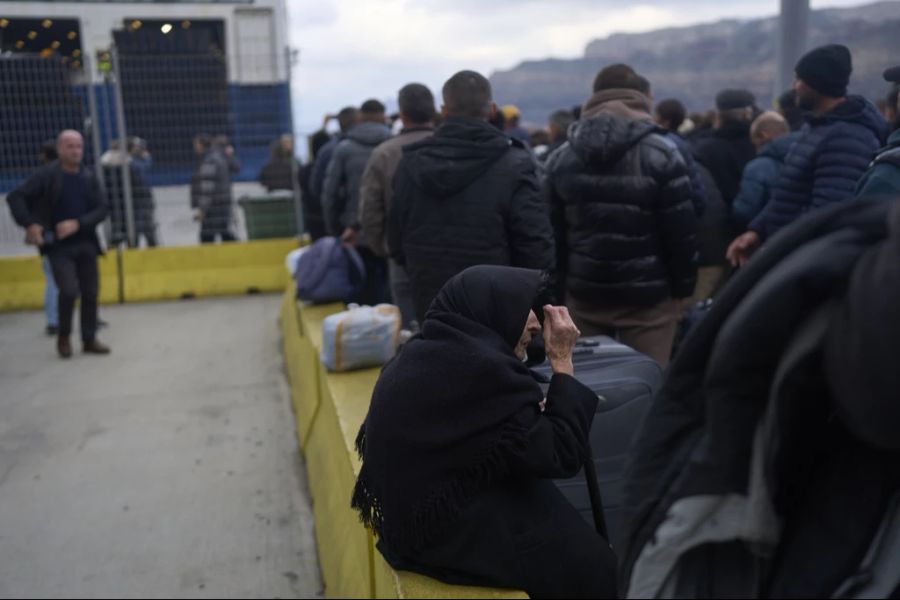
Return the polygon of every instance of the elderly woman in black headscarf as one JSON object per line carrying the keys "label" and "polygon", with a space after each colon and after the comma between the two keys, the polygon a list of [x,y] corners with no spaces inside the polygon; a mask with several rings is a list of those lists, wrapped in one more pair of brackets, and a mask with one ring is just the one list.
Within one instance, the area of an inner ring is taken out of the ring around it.
{"label": "elderly woman in black headscarf", "polygon": [[[419,572],[449,583],[519,588],[533,597],[612,597],[616,595],[615,560],[606,540],[596,533],[556,488],[550,478],[573,477],[588,457],[588,432],[599,399],[573,377],[572,350],[579,333],[564,307],[539,306],[545,278],[537,271],[507,267],[481,266],[468,269],[447,282],[429,309],[420,334],[409,341],[382,372],[357,441],[363,464],[353,496],[353,505],[378,536],[377,548],[394,568]],[[543,339],[554,373],[546,398],[524,361],[529,343],[542,328],[534,309],[544,313]]]}

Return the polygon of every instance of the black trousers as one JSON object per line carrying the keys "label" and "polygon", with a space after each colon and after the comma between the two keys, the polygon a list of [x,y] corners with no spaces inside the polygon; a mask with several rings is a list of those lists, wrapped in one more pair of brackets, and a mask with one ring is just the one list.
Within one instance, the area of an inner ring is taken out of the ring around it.
{"label": "black trousers", "polygon": [[92,241],[75,241],[53,247],[48,254],[53,273],[59,292],[59,336],[64,337],[71,336],[75,301],[80,295],[81,299],[81,336],[83,342],[90,342],[95,339],[98,316],[98,292],[99,282],[97,260],[98,250]]}

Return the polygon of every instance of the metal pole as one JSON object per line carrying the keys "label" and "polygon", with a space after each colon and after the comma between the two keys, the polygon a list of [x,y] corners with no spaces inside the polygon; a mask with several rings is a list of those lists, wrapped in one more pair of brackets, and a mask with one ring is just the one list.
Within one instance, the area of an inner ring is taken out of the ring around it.
{"label": "metal pole", "polygon": [[780,15],[778,25],[778,37],[776,41],[776,73],[774,95],[775,99],[791,86],[793,81],[795,64],[807,49],[809,20],[809,0],[780,0]]}
{"label": "metal pole", "polygon": [[98,184],[103,194],[106,194],[105,184],[100,159],[102,151],[100,139],[100,132],[97,105],[95,93],[93,66],[89,61],[89,57],[84,57],[83,63],[87,75],[87,92],[92,142],[92,148],[94,156],[94,169]]}
{"label": "metal pole", "polygon": [[[117,47],[113,46],[111,50],[113,80],[115,88],[116,119],[121,152],[127,157],[127,137],[121,81],[120,62]],[[126,227],[129,247],[136,247],[136,243],[132,189],[132,184],[130,174],[130,160],[123,161],[122,170],[123,194],[125,203],[126,219]]]}
{"label": "metal pole", "polygon": [[294,198],[295,218],[298,238],[302,237],[305,232],[305,225],[303,216],[301,192],[299,184],[299,174],[296,156],[297,143],[293,113],[293,105],[291,89],[291,85],[293,69],[292,51],[289,46],[285,48],[285,55],[287,74],[287,87],[288,107],[290,118],[291,131],[290,131],[293,141],[291,161],[291,169],[292,187]]}

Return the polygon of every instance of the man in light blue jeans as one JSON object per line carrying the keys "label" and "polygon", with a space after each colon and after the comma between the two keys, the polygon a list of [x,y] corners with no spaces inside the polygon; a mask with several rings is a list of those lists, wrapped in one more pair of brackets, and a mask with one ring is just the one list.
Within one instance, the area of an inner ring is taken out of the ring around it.
{"label": "man in light blue jeans", "polygon": [[46,333],[49,336],[53,336],[58,335],[59,329],[58,298],[58,290],[53,275],[49,260],[47,256],[42,256],[41,259],[45,282],[44,307],[47,322]]}

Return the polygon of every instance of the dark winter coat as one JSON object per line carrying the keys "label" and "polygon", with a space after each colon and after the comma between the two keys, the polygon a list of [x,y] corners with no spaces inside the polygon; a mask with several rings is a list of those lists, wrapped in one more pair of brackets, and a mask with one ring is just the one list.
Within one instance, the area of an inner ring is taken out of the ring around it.
{"label": "dark winter coat", "polygon": [[559,271],[564,274],[566,291],[574,297],[601,307],[651,306],[671,297],[682,298],[692,296],[696,279],[696,245],[697,217],[691,201],[692,190],[684,162],[676,146],[663,135],[648,115],[649,101],[641,94],[627,90],[608,90],[597,95],[585,105],[582,118],[570,131],[569,142],[549,159],[545,189],[551,208],[556,237]]}
{"label": "dark winter coat", "polygon": [[900,129],[892,133],[888,140],[887,146],[879,151],[875,159],[858,184],[855,196],[861,197],[866,196],[900,196]]}
{"label": "dark winter coat", "polygon": [[[361,179],[371,153],[380,143],[391,137],[391,130],[385,124],[366,122],[353,127],[335,149],[328,166],[321,198],[327,228],[330,234],[340,236],[346,228],[359,226],[358,211]],[[366,243],[363,236],[360,243]]]}
{"label": "dark winter coat", "polygon": [[[58,162],[54,161],[40,169],[7,195],[7,201],[16,224],[24,228],[37,224],[42,226],[46,234],[54,231],[55,224],[53,218],[54,206],[60,199],[62,172]],[[79,236],[92,242],[99,253],[103,251],[96,233],[96,227],[108,216],[108,207],[104,196],[96,179],[90,171],[82,167],[80,173],[85,183],[88,211],[78,218],[79,224]],[[59,242],[53,244],[40,246],[41,255],[51,252]]]}
{"label": "dark winter coat", "polygon": [[220,149],[211,147],[201,159],[199,164],[191,179],[191,207],[202,211],[204,215],[203,220],[203,228],[208,230],[217,231],[228,230],[231,224],[233,207],[231,173],[228,159]]}
{"label": "dark winter coat", "polygon": [[741,232],[745,231],[751,222],[765,207],[772,195],[773,190],[781,171],[791,146],[799,135],[795,133],[790,133],[771,141],[764,146],[759,155],[747,164],[742,175],[739,193],[732,203],[732,219],[735,225]]}
{"label": "dark winter coat", "polygon": [[707,168],[714,179],[724,201],[730,206],[738,193],[743,169],[756,155],[756,149],[750,139],[749,133],[750,123],[730,121],[725,123],[710,136],[699,140],[696,144],[694,150],[695,159]]}
{"label": "dark winter coat", "polygon": [[271,158],[263,167],[260,172],[258,178],[259,182],[270,192],[276,190],[293,190],[295,182],[295,173],[299,173],[300,165],[292,156],[277,156]]}
{"label": "dark winter coat", "polygon": [[407,343],[381,373],[356,444],[363,462],[353,496],[353,505],[378,537],[377,547],[394,568],[421,572],[447,582],[523,589],[533,597],[609,597],[615,593],[614,560],[606,543],[580,516],[549,479],[574,476],[588,456],[587,437],[597,402],[596,395],[572,377],[556,374],[551,381],[545,412],[538,407],[544,395],[531,373],[514,352],[541,286],[540,271],[482,266],[468,269],[450,280],[436,298],[419,334]]}
{"label": "dark winter coat", "polygon": [[[125,188],[122,165],[126,158],[121,152],[110,150],[101,155],[101,163],[106,193],[110,214],[112,243],[116,244],[127,239],[127,212],[125,198]],[[145,170],[129,160],[129,171],[135,231],[137,235],[155,231],[154,202],[151,188],[146,183]]]}
{"label": "dark winter coat", "polygon": [[514,266],[548,270],[553,268],[554,258],[553,236],[547,212],[541,198],[533,158],[520,142],[512,140],[485,121],[451,116],[430,138],[405,147],[394,180],[394,203],[389,215],[388,238],[390,252],[398,263],[405,265],[410,279],[417,317],[421,321],[435,295],[450,278],[470,266],[485,264]]}
{"label": "dark winter coat", "polygon": [[[856,404],[870,390],[887,400],[897,398],[890,376],[892,351],[882,353],[887,336],[870,337],[875,320],[894,311],[879,299],[868,299],[876,314],[861,316],[859,296],[851,294],[853,318],[872,321],[839,343],[867,340],[871,369],[883,371],[867,391],[866,369],[847,372],[849,387],[830,389],[821,363],[831,327],[838,325],[838,337],[847,330],[835,312],[854,268],[866,251],[886,239],[889,202],[861,202],[854,206],[836,205],[810,215],[782,231],[721,291],[708,314],[687,337],[637,436],[627,476],[625,506],[629,507],[629,542],[622,552],[623,574],[635,596],[674,595],[662,589],[669,565],[686,575],[679,597],[722,597],[724,585],[729,597],[830,597],[839,584],[854,573],[894,492],[900,488],[900,463],[895,456],[867,445],[868,438],[852,433],[852,422],[839,410],[842,403],[863,412],[877,403]],[[697,507],[729,507],[727,512],[698,514]],[[868,270],[867,284],[884,285],[881,275]],[[884,405],[882,410],[896,421],[896,408]],[[841,356],[860,346],[841,348]],[[888,437],[896,448],[896,429]],[[833,370],[842,371],[846,365],[833,363]],[[896,266],[895,245],[889,251]],[[653,583],[647,576],[654,572],[659,576]],[[884,439],[882,429],[872,439]]]}
{"label": "dark winter coat", "polygon": [[692,191],[692,200],[697,216],[702,217],[706,209],[707,201],[706,196],[707,194],[706,187],[703,183],[698,166],[694,160],[690,144],[677,132],[670,131],[665,134],[677,147],[685,164],[690,179]]}
{"label": "dark winter coat", "polygon": [[824,114],[811,116],[790,150],[770,201],[749,227],[764,239],[770,236],[808,211],[853,198],[856,185],[886,138],[887,124],[872,103],[859,96],[849,96],[847,100]]}

